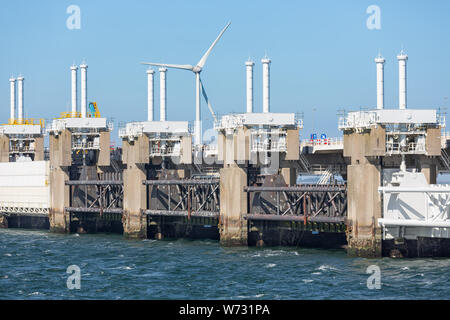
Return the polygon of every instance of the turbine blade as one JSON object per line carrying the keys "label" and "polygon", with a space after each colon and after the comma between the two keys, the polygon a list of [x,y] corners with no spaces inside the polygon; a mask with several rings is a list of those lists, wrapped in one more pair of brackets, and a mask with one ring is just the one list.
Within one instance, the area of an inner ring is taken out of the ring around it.
{"label": "turbine blade", "polygon": [[188,70],[192,71],[193,70],[193,66],[189,65],[181,65],[171,64],[153,63],[141,62],[141,64],[156,66],[166,67],[168,68],[172,68]]}
{"label": "turbine blade", "polygon": [[214,121],[217,121],[217,119],[210,102],[207,96],[206,91],[203,85],[201,78],[200,77],[200,82],[202,94],[205,100],[212,115],[214,119]]}
{"label": "turbine blade", "polygon": [[200,60],[197,65],[198,67],[203,68],[209,55],[213,48],[219,40],[231,23],[232,22],[229,22],[220,33],[218,36],[206,52]]}

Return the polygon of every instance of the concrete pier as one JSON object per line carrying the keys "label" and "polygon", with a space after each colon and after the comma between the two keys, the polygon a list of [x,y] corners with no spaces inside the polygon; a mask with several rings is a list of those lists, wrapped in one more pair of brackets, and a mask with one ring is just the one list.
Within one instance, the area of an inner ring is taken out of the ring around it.
{"label": "concrete pier", "polygon": [[236,165],[231,165],[220,170],[220,244],[226,246],[232,246],[247,245],[247,222],[244,218],[244,216],[247,212],[247,193],[243,191],[247,184],[247,173],[245,169]]}
{"label": "concrete pier", "polygon": [[70,231],[70,216],[64,209],[70,205],[69,185],[68,187],[65,183],[70,179],[69,173],[69,169],[72,163],[71,136],[71,132],[68,130],[64,130],[59,134],[57,135],[49,134],[50,144],[50,211],[49,215],[50,229],[51,232],[66,233]]}
{"label": "concrete pier", "polygon": [[147,177],[145,165],[149,163],[149,138],[145,135],[141,135],[131,143],[127,139],[123,139],[123,152],[122,159],[126,167],[123,173],[124,185],[123,222],[124,236],[128,238],[147,238],[147,219],[142,210],[147,207],[147,199],[146,186],[142,183]]}

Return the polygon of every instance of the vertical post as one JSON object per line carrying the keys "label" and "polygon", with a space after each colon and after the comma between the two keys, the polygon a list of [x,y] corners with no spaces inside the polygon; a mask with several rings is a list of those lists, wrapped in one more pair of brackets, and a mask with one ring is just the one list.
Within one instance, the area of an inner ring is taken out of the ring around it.
{"label": "vertical post", "polygon": [[81,66],[80,64],[81,74],[81,116],[82,118],[86,118],[87,114],[87,70],[88,66],[86,64],[82,64]]}
{"label": "vertical post", "polygon": [[377,109],[384,109],[384,67],[385,59],[380,55],[376,58],[375,58],[377,74]]}
{"label": "vertical post", "polygon": [[15,119],[16,102],[15,99],[15,85],[16,79],[12,78],[9,79],[10,83],[10,119],[9,123],[13,124]]}
{"label": "vertical post", "polygon": [[196,77],[196,108],[195,129],[194,127],[195,133],[195,145],[197,146],[202,144],[202,139],[201,118],[201,106],[200,93],[201,87],[200,78],[200,74],[201,73],[197,72],[195,73]]}
{"label": "vertical post", "polygon": [[160,76],[160,121],[165,121],[167,120],[166,116],[166,112],[167,108],[166,105],[167,101],[166,92],[166,76],[167,68],[161,67],[163,68],[159,68]]}
{"label": "vertical post", "polygon": [[21,124],[23,123],[24,111],[24,77],[20,76],[17,78],[18,86],[18,123]]}
{"label": "vertical post", "polygon": [[248,113],[252,113],[253,111],[253,70],[254,62],[250,60],[249,60],[245,63],[246,67],[246,99],[247,97],[246,112]]}
{"label": "vertical post", "polygon": [[153,121],[154,115],[154,70],[150,69],[146,70],[147,75],[148,93],[148,121]]}
{"label": "vertical post", "polygon": [[403,49],[400,54],[397,57],[399,65],[399,109],[406,109],[407,107],[407,78],[406,63],[408,59],[408,56],[404,53]]}
{"label": "vertical post", "polygon": [[263,112],[265,113],[269,113],[270,111],[270,66],[271,60],[266,57],[261,60],[261,61],[263,65]]}
{"label": "vertical post", "polygon": [[78,67],[74,65],[72,65],[70,69],[71,69],[71,96],[72,100],[71,104],[71,115],[72,117],[76,117],[77,111],[77,73]]}

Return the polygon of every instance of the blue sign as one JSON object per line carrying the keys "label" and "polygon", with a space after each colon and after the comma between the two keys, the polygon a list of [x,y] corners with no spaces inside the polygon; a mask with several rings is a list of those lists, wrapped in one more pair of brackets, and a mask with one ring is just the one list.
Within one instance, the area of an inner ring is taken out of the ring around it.
{"label": "blue sign", "polygon": [[313,133],[312,135],[311,133],[311,140],[316,140],[317,138],[317,134]]}
{"label": "blue sign", "polygon": [[321,139],[326,139],[327,138],[326,134],[321,134]]}

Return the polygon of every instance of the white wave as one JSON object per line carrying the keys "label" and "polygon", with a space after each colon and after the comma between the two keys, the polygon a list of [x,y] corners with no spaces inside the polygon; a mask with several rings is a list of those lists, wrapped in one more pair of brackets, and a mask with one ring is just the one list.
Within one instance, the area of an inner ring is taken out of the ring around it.
{"label": "white wave", "polygon": [[329,265],[322,265],[317,269],[322,271],[333,270],[337,270],[336,268]]}

